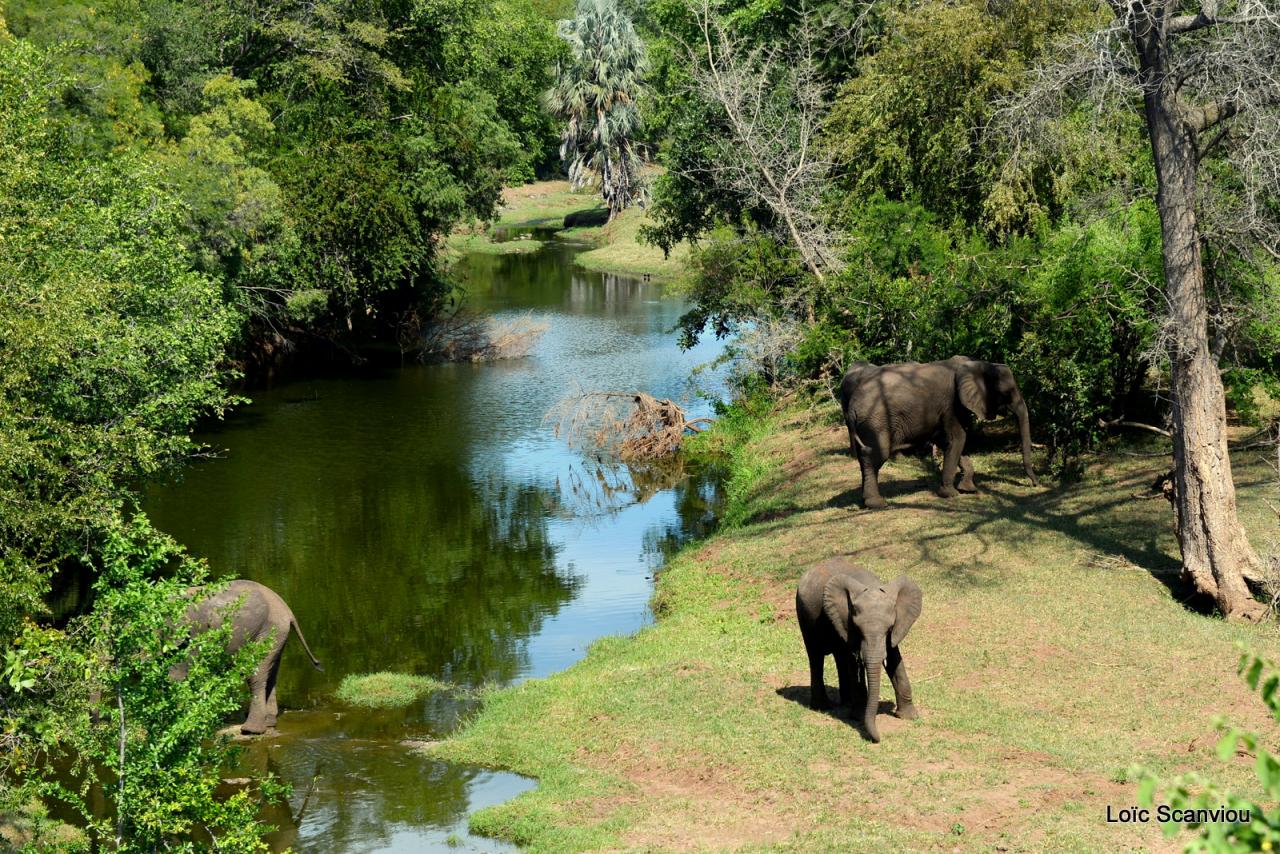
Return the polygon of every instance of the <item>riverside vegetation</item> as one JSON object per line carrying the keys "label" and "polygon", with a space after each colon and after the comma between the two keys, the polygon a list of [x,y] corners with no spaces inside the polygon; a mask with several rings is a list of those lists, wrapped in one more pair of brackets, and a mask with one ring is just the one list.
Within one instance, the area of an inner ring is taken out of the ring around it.
{"label": "riverside vegetation", "polygon": [[[632,637],[601,640],[570,670],[489,695],[480,714],[455,738],[428,749],[432,755],[508,768],[539,778],[538,789],[473,816],[473,827],[542,851],[760,848],[781,851],[988,850],[1031,851],[1166,850],[1159,825],[1107,825],[1107,807],[1136,804],[1138,779],[1197,769],[1241,795],[1262,796],[1251,755],[1234,749],[1218,759],[1214,712],[1275,745],[1280,726],[1236,673],[1237,645],[1274,650],[1280,629],[1228,623],[1187,606],[1195,591],[1180,581],[1168,502],[1142,499],[1162,465],[1157,457],[1088,456],[1078,482],[1044,488],[1028,486],[1016,451],[979,456],[980,495],[944,501],[929,490],[937,474],[916,458],[897,459],[885,468],[891,511],[863,511],[856,502],[857,466],[847,455],[847,434],[828,406],[733,415],[695,441],[693,453],[727,457],[729,505],[718,533],[676,555],[655,583],[656,624]],[[921,719],[909,722],[881,713],[882,744],[865,742],[852,720],[807,709],[808,669],[794,614],[795,581],[813,561],[844,553],[886,578],[906,571],[925,588],[925,607],[904,647]],[[1274,532],[1274,472],[1263,449],[1235,454],[1243,522],[1259,538]]]}
{"label": "riverside vegetation", "polygon": [[[697,445],[725,444],[733,470],[724,533],[675,560],[658,586],[659,623],[634,639],[603,642],[567,674],[493,695],[466,733],[437,752],[536,773],[541,789],[477,817],[476,825],[546,850],[593,846],[898,844],[1155,845],[1143,827],[1099,830],[1100,803],[1127,803],[1133,759],[1161,778],[1197,767],[1246,792],[1276,791],[1273,671],[1245,663],[1262,708],[1233,674],[1234,640],[1263,652],[1276,631],[1266,608],[1269,471],[1251,448],[1228,454],[1228,415],[1264,447],[1280,389],[1280,104],[1274,73],[1280,14],[1274,0],[1001,0],[786,4],[753,0],[314,0],[5,0],[0,10],[0,831],[35,849],[57,833],[40,799],[58,797],[84,820],[78,843],[144,851],[166,844],[261,850],[256,807],[280,793],[269,777],[228,801],[213,796],[226,745],[210,740],[249,663],[203,643],[190,656],[206,679],[199,694],[164,677],[179,651],[160,637],[178,613],[177,592],[208,574],[137,512],[138,490],[198,453],[191,430],[238,404],[237,383],[288,353],[313,366],[421,351],[424,331],[464,299],[450,272],[450,251],[522,251],[535,240],[491,240],[474,223],[529,224],[600,245],[578,257],[586,267],[677,277],[691,306],[677,328],[682,341],[734,335],[740,402],[833,388],[845,365],[970,356],[1009,364],[1021,383],[1053,483],[1038,492],[1011,481],[1007,458],[984,453],[985,496],[942,504],[913,489],[885,516],[857,512],[833,422],[782,408],[729,417]],[[909,567],[931,603],[908,645],[924,718],[866,754],[841,720],[809,714],[794,701],[795,628],[779,617],[784,591],[810,557],[857,550],[882,576]],[[1147,458],[1114,453],[1121,432],[1144,427],[1172,439]],[[1209,708],[1250,728],[1229,735],[1217,765],[1202,740]],[[1178,549],[1164,502],[1130,498],[1171,465]],[[1280,839],[1275,811],[1248,837],[1212,841],[1220,849]],[[1224,616],[1263,624],[1225,623],[1182,604],[1198,591]],[[607,224],[564,227],[564,215],[600,209]],[[881,796],[909,806],[901,825],[876,812]],[[639,179],[644,158],[655,163],[644,209]],[[890,467],[888,481],[916,476],[909,460]],[[100,794],[115,811],[109,823],[89,806]],[[1145,800],[1164,790],[1138,771]],[[1209,796],[1193,781],[1175,800]],[[599,203],[573,187],[594,180]]]}

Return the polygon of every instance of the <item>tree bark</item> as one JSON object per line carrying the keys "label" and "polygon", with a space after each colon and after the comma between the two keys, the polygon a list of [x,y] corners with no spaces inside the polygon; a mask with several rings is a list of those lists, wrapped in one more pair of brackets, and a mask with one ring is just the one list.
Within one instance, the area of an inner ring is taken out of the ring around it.
{"label": "tree bark", "polygon": [[1166,293],[1169,309],[1167,348],[1171,363],[1177,529],[1181,550],[1183,575],[1201,592],[1213,597],[1227,619],[1259,620],[1267,611],[1246,586],[1246,578],[1261,578],[1262,564],[1239,521],[1226,434],[1225,398],[1220,372],[1210,350],[1199,227],[1196,219],[1197,165],[1194,132],[1178,100],[1174,82],[1168,72],[1168,44],[1157,2],[1151,15],[1136,15],[1129,23],[1139,57],[1145,116],[1158,177],[1157,203],[1161,220]]}

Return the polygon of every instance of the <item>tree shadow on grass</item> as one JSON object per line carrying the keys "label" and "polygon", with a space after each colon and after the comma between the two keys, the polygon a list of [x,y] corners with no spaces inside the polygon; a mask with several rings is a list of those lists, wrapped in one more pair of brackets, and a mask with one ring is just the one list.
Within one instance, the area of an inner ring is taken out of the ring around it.
{"label": "tree shadow on grass", "polygon": [[[871,741],[862,723],[860,710],[856,712],[848,706],[838,705],[838,692],[829,686],[825,686],[831,706],[826,709],[816,710],[810,708],[811,691],[809,685],[792,685],[776,689],[775,693],[782,698],[800,705],[813,714],[826,716],[839,721],[858,731],[864,740]],[[878,705],[877,715],[894,715],[894,702],[881,699]]]}
{"label": "tree shadow on grass", "polygon": [[[825,500],[807,504],[795,501],[764,509],[745,521],[781,523],[794,516],[831,508],[847,508],[855,513],[863,527],[857,531],[860,544],[841,553],[856,553],[891,547],[907,560],[938,567],[960,584],[999,584],[1003,579],[983,570],[1008,562],[1000,552],[1018,548],[1018,543],[1051,531],[1077,543],[1100,572],[1133,570],[1145,571],[1164,585],[1182,606],[1199,613],[1211,612],[1213,604],[1180,577],[1180,562],[1169,547],[1172,541],[1172,518],[1167,512],[1152,513],[1133,507],[1149,487],[1152,474],[1149,470],[1129,471],[1104,484],[1093,483],[1028,487],[1019,461],[988,459],[976,477],[980,492],[946,500],[936,495],[937,481],[926,472],[881,483],[889,507],[874,512],[861,508],[861,487],[855,484]],[[892,521],[892,513],[913,510],[930,514],[907,536],[887,525],[882,540],[865,547],[866,537],[874,537],[877,520]],[[776,535],[780,524],[770,524],[742,534],[747,539]],[[807,523],[796,519],[785,526],[791,529],[835,524],[828,518]],[[956,549],[961,540],[978,547]]]}

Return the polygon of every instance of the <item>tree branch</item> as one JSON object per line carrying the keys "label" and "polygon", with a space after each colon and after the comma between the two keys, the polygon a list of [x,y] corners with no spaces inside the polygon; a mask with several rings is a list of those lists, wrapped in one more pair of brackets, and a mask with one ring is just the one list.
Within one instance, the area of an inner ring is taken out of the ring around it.
{"label": "tree branch", "polygon": [[1178,35],[1220,25],[1244,25],[1267,22],[1268,18],[1261,16],[1217,16],[1216,11],[1208,13],[1203,9],[1193,15],[1183,15],[1174,17],[1168,20],[1165,31],[1169,35]]}
{"label": "tree branch", "polygon": [[1110,421],[1106,421],[1100,418],[1098,422],[1099,426],[1106,428],[1124,427],[1128,427],[1145,430],[1162,436],[1171,438],[1172,434],[1168,431],[1158,427],[1139,422],[1125,420],[1120,418]]}
{"label": "tree branch", "polygon": [[1186,119],[1189,125],[1198,133],[1210,129],[1240,113],[1242,109],[1240,102],[1234,99],[1222,101],[1213,101],[1186,111]]}

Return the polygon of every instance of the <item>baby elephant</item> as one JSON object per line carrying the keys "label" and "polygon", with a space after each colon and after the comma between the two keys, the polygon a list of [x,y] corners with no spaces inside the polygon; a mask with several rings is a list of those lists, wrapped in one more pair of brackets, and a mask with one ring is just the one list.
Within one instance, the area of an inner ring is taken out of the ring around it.
{"label": "baby elephant", "polygon": [[919,716],[912,702],[911,688],[899,646],[922,610],[922,591],[916,583],[904,575],[887,584],[870,571],[853,565],[845,558],[837,556],[814,565],[800,580],[796,597],[797,617],[809,660],[811,683],[811,706],[817,710],[830,706],[824,683],[824,658],[829,654],[835,658],[840,690],[840,701],[855,710],[865,704],[864,721],[867,734],[874,743],[881,741],[876,723],[880,691],[880,666],[888,671],[894,687],[899,718],[914,719]]}
{"label": "baby elephant", "polygon": [[[233,653],[247,643],[269,641],[268,651],[257,669],[248,679],[251,695],[250,710],[240,732],[247,734],[260,734],[276,724],[278,711],[276,685],[281,655],[291,630],[295,630],[304,650],[317,670],[322,670],[320,663],[311,652],[291,610],[281,597],[266,586],[248,580],[234,580],[212,596],[197,600],[187,609],[186,617],[193,633],[209,630],[223,623],[228,612],[232,627],[228,648]],[[170,676],[176,679],[185,679],[188,665],[180,664],[171,669]],[[192,588],[187,594],[198,598],[203,588]]]}

